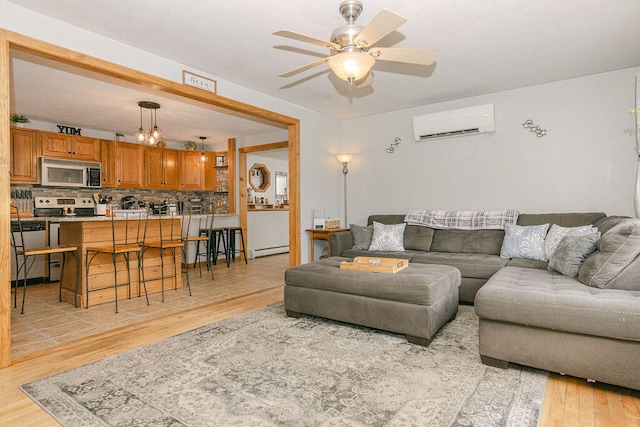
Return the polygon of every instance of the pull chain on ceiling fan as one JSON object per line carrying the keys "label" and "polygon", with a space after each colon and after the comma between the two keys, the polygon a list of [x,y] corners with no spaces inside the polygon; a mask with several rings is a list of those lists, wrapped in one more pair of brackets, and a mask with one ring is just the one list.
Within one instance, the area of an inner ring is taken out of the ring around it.
{"label": "pull chain on ceiling fan", "polygon": [[325,63],[326,62],[333,72],[341,79],[348,81],[351,88],[354,84],[359,87],[371,84],[373,80],[370,71],[375,64],[376,60],[398,62],[422,65],[431,65],[439,52],[435,49],[371,47],[402,25],[407,22],[406,18],[387,9],[382,9],[367,26],[363,27],[355,23],[363,8],[362,2],[350,0],[340,4],[339,9],[347,24],[337,28],[331,33],[331,41],[327,41],[286,29],[275,31],[275,35],[316,45],[331,49],[331,55],[321,59],[278,75],[282,77],[289,77]]}

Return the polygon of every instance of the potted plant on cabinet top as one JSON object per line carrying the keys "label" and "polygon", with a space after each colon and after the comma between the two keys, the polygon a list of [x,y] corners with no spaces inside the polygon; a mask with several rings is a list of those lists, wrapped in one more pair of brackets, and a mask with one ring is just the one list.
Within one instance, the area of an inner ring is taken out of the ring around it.
{"label": "potted plant on cabinet top", "polygon": [[30,123],[30,121],[25,115],[17,114],[13,114],[10,118],[11,122],[15,124],[15,126],[20,127],[24,127],[25,122],[26,123]]}

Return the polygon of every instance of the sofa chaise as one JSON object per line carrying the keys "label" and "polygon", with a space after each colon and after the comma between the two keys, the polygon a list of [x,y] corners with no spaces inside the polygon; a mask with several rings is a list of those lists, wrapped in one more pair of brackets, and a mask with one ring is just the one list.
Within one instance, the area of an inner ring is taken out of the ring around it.
{"label": "sofa chaise", "polygon": [[[410,225],[404,226],[404,251],[372,251],[354,246],[354,234],[350,231],[330,234],[332,254],[343,257],[372,256],[410,259],[410,263],[439,264],[453,266],[459,269],[462,275],[459,297],[461,303],[474,303],[479,320],[479,349],[483,364],[506,368],[510,362],[640,390],[640,373],[634,368],[640,355],[640,221],[624,217],[608,216],[600,212],[581,213],[519,214],[517,226],[529,228],[545,225],[545,232],[553,225],[560,228],[592,227],[597,229],[597,237],[591,239],[593,247],[582,258],[571,274],[563,274],[549,268],[550,260],[502,256],[505,230],[446,230]],[[401,224],[406,215],[371,215],[367,224]],[[574,242],[584,242],[586,237],[564,237],[556,250],[572,252]]]}

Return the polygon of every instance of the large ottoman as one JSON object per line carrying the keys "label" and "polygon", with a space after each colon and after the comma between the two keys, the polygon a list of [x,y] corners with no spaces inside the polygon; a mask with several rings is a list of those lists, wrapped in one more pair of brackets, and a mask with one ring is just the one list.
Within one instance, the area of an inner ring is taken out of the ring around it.
{"label": "large ottoman", "polygon": [[389,331],[406,335],[409,342],[428,346],[437,331],[448,321],[454,319],[458,308],[458,290],[461,279],[460,271],[454,267],[442,265],[413,264],[395,273],[375,273],[340,269],[340,262],[351,259],[340,257],[333,257],[324,260],[288,268],[285,273],[284,301],[287,315],[297,317],[302,313]]}

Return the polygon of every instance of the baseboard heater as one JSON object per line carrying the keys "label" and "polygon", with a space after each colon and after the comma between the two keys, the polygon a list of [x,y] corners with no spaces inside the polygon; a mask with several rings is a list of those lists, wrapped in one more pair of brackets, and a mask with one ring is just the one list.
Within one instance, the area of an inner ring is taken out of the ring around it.
{"label": "baseboard heater", "polygon": [[289,253],[289,245],[285,245],[283,246],[279,246],[266,248],[254,249],[250,250],[249,253],[250,258],[254,258],[271,255],[285,253]]}

